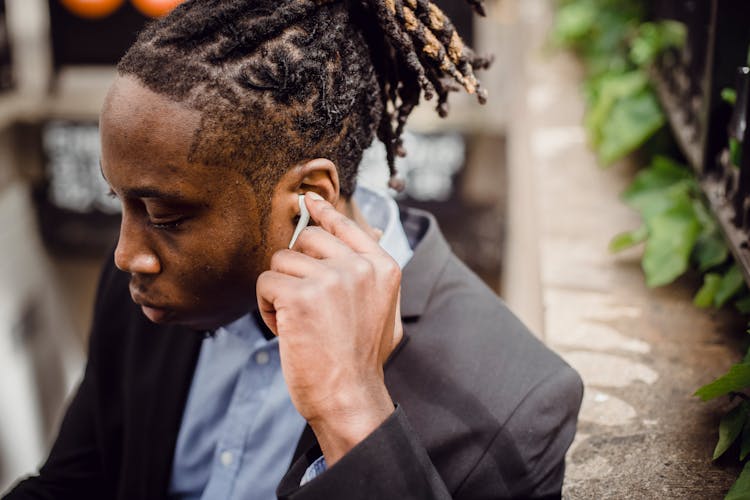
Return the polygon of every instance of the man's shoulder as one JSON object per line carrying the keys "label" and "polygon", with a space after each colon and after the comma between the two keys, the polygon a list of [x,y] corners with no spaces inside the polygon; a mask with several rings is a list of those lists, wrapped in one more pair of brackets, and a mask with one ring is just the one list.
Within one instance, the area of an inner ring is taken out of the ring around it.
{"label": "man's shoulder", "polygon": [[566,363],[546,346],[524,325],[498,296],[451,251],[436,222],[428,213],[407,208],[402,218],[407,229],[408,223],[417,228],[421,237],[412,259],[404,270],[402,286],[402,313],[412,350],[420,352],[424,350],[439,355],[428,360],[438,364],[437,369],[451,373],[452,380],[460,380],[465,377],[473,384],[502,376],[513,381],[512,390],[522,394],[546,377],[567,367]]}
{"label": "man's shoulder", "polygon": [[[442,235],[427,229],[424,235],[430,252],[415,251],[416,267],[420,269],[420,277],[406,272],[403,278],[419,281],[423,299],[410,298],[411,302],[423,304],[417,317],[404,317],[406,340],[387,366],[386,376],[393,399],[401,405],[450,488],[455,487],[477,474],[502,474],[503,478],[492,479],[493,483],[507,480],[509,492],[523,483],[530,484],[529,473],[547,465],[537,460],[548,455],[537,446],[566,449],[575,429],[575,420],[580,403],[582,387],[579,375],[530,332],[499,298],[442,243]],[[496,465],[483,468],[480,464],[488,459]],[[549,467],[561,464],[558,455]],[[411,286],[410,294],[418,295]]]}
{"label": "man's shoulder", "polygon": [[423,370],[407,370],[411,375],[424,379],[433,377],[457,392],[472,394],[500,420],[507,419],[528,394],[547,379],[571,369],[560,357],[541,342],[480,279],[452,254],[443,267],[434,271],[438,274],[421,315],[412,322],[406,317],[405,329],[408,339],[400,356],[419,358],[419,361],[410,361],[409,366],[419,363]]}

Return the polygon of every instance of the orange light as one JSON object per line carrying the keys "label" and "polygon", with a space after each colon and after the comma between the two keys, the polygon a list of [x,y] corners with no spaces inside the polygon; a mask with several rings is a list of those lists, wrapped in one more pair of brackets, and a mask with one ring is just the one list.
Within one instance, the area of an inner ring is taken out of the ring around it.
{"label": "orange light", "polygon": [[119,8],[124,2],[124,0],[60,0],[63,6],[77,16],[87,18],[93,19],[105,17],[111,14]]}
{"label": "orange light", "polygon": [[164,16],[168,14],[184,0],[131,0],[133,5],[142,13],[147,16],[155,18]]}

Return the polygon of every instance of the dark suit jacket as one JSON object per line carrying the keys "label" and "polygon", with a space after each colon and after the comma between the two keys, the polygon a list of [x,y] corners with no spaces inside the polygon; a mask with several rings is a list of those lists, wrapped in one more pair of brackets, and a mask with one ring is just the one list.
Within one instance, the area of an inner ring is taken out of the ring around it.
{"label": "dark suit jacket", "polygon": [[[392,416],[325,473],[300,488],[299,484],[306,467],[321,454],[309,428],[302,434],[292,465],[277,489],[280,499],[490,499],[559,496],[564,470],[564,455],[573,438],[582,394],[581,378],[555,354],[539,343],[493,294],[451,252],[431,216],[417,211],[404,211],[401,218],[412,241],[421,240],[403,273],[401,310],[406,335],[385,366],[386,383],[397,408]],[[5,499],[160,499],[166,496],[175,444],[203,335],[180,327],[154,325],[146,319],[129,297],[127,275],[108,265],[100,281],[85,376],[68,409],[50,456],[38,475],[18,483]]]}

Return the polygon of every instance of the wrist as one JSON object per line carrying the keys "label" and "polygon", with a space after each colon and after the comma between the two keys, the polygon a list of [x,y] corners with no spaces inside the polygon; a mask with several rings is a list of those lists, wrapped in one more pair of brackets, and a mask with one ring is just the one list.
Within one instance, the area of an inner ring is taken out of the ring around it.
{"label": "wrist", "polygon": [[362,388],[337,394],[337,402],[322,413],[307,420],[316,436],[328,466],[332,465],[368,436],[392,414],[395,408],[385,386],[373,388]]}

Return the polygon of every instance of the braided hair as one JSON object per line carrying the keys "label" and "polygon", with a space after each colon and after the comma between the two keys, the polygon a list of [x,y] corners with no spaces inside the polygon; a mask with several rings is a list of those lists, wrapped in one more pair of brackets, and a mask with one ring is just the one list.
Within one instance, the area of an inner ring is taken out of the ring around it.
{"label": "braided hair", "polygon": [[[375,135],[385,144],[392,186],[397,188],[395,157],[404,155],[401,137],[408,117],[424,93],[426,100],[437,94],[437,112],[445,117],[449,92],[463,88],[484,103],[486,94],[475,77],[473,70],[489,66],[489,60],[479,57],[463,43],[449,18],[430,0],[186,0],[168,16],[149,25],[118,64],[118,73],[135,77],[148,88],[202,113],[188,159],[212,165],[229,165],[240,169],[252,183],[262,207],[269,206],[272,189],[287,169],[304,160],[325,156],[337,164],[341,195],[347,198],[354,192],[358,164]],[[465,0],[478,13],[484,16],[482,0]]]}

